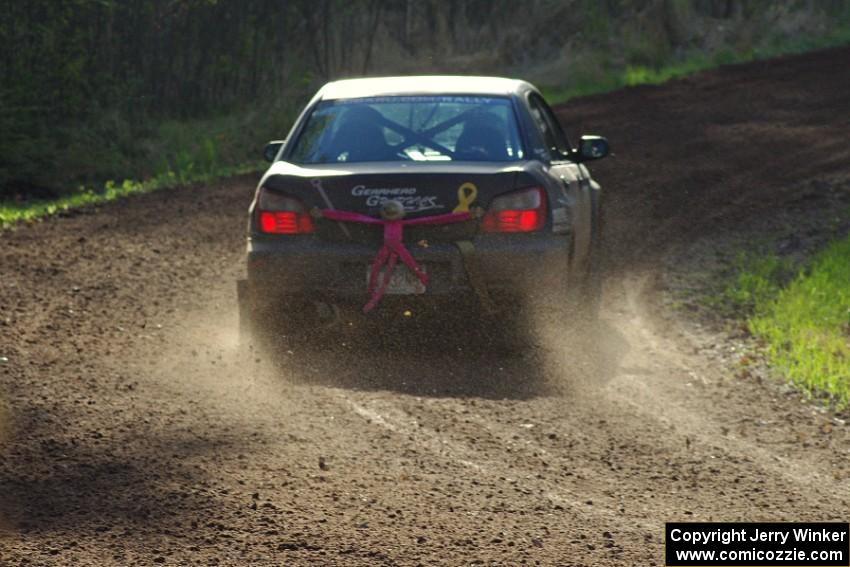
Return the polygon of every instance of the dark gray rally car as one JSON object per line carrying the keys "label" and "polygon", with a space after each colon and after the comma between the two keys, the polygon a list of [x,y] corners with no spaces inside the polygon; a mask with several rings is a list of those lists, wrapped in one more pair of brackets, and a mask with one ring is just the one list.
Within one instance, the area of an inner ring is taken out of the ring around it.
{"label": "dark gray rally car", "polygon": [[484,77],[423,76],[344,80],[326,84],[305,108],[286,140],[269,143],[264,154],[272,164],[260,181],[250,211],[246,279],[238,282],[242,331],[283,336],[349,319],[426,314],[449,317],[459,310],[517,325],[530,306],[568,321],[595,316],[599,284],[596,270],[600,232],[600,188],[583,164],[608,155],[608,141],[598,136],[582,136],[577,148],[570,145],[550,107],[536,88],[524,81]]}

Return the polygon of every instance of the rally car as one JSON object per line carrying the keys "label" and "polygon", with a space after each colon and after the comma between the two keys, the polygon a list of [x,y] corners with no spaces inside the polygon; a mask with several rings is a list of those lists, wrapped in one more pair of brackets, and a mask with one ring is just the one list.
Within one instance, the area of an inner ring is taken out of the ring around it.
{"label": "rally car", "polygon": [[499,321],[515,321],[533,305],[569,323],[594,317],[599,292],[598,257],[601,232],[601,191],[583,163],[608,155],[608,142],[600,136],[582,136],[577,147],[572,146],[540,92],[526,81],[489,77],[443,76],[414,76],[341,80],[324,85],[305,108],[284,141],[269,142],[264,153],[271,165],[260,181],[250,207],[247,250],[247,278],[238,282],[241,331],[252,336],[263,334],[281,338],[345,320],[418,315],[451,316],[458,308]]}

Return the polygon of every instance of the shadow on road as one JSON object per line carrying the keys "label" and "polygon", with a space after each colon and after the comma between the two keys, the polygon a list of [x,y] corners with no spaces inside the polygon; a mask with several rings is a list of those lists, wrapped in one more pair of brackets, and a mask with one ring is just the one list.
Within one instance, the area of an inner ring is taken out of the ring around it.
{"label": "shadow on road", "polygon": [[537,397],[570,395],[576,388],[595,388],[603,385],[614,376],[627,349],[622,335],[612,326],[602,323],[596,331],[575,337],[540,338],[526,345],[506,342],[502,336],[473,332],[456,333],[452,327],[440,327],[434,324],[408,326],[401,330],[396,326],[389,326],[377,332],[327,333],[305,345],[275,348],[272,356],[279,368],[307,383],[325,386],[374,391],[384,390],[414,396],[528,400]]}
{"label": "shadow on road", "polygon": [[0,517],[9,536],[72,530],[101,532],[106,540],[124,536],[137,537],[152,526],[164,528],[200,522],[211,517],[220,503],[217,493],[209,487],[209,470],[215,470],[215,462],[230,458],[240,451],[239,432],[207,431],[201,437],[188,430],[147,431],[113,436],[92,430],[89,442],[82,443],[73,427],[69,431],[56,426],[57,415],[47,415],[38,407],[17,412],[13,427],[19,440],[6,451],[0,470]]}

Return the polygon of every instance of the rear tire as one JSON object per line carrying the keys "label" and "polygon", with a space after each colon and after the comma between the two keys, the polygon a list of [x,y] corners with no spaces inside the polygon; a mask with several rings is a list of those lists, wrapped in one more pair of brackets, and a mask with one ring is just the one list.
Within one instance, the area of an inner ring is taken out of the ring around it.
{"label": "rear tire", "polygon": [[308,346],[339,320],[339,311],[334,305],[311,299],[305,296],[285,294],[270,294],[267,287],[256,284],[250,280],[240,280],[236,283],[239,302],[239,344],[246,348],[262,348],[272,353],[285,349]]}
{"label": "rear tire", "polygon": [[597,194],[594,198],[590,248],[587,261],[581,272],[568,279],[568,293],[570,308],[583,324],[595,327],[598,321],[602,295],[602,254],[603,250],[602,239],[602,230],[603,224]]}
{"label": "rear tire", "polygon": [[270,315],[271,310],[261,302],[253,285],[249,280],[237,280],[237,289],[239,324],[239,348],[246,351],[261,346],[265,347],[270,341],[270,330],[272,322]]}
{"label": "rear tire", "polygon": [[479,319],[479,323],[474,331],[478,335],[479,341],[489,349],[513,357],[523,357],[534,351],[538,343],[538,339],[533,330],[532,325],[526,316],[527,311],[519,307],[519,303],[515,303],[516,307],[506,307],[492,314],[482,313]]}

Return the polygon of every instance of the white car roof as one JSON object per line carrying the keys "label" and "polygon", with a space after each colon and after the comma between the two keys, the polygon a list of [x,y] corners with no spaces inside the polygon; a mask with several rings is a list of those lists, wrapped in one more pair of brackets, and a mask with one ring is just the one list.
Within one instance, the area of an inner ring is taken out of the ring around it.
{"label": "white car roof", "polygon": [[395,77],[368,78],[340,80],[328,83],[319,91],[318,96],[325,100],[401,95],[461,95],[502,96],[514,94],[532,87],[529,83],[521,80],[493,77],[469,76],[399,76]]}

